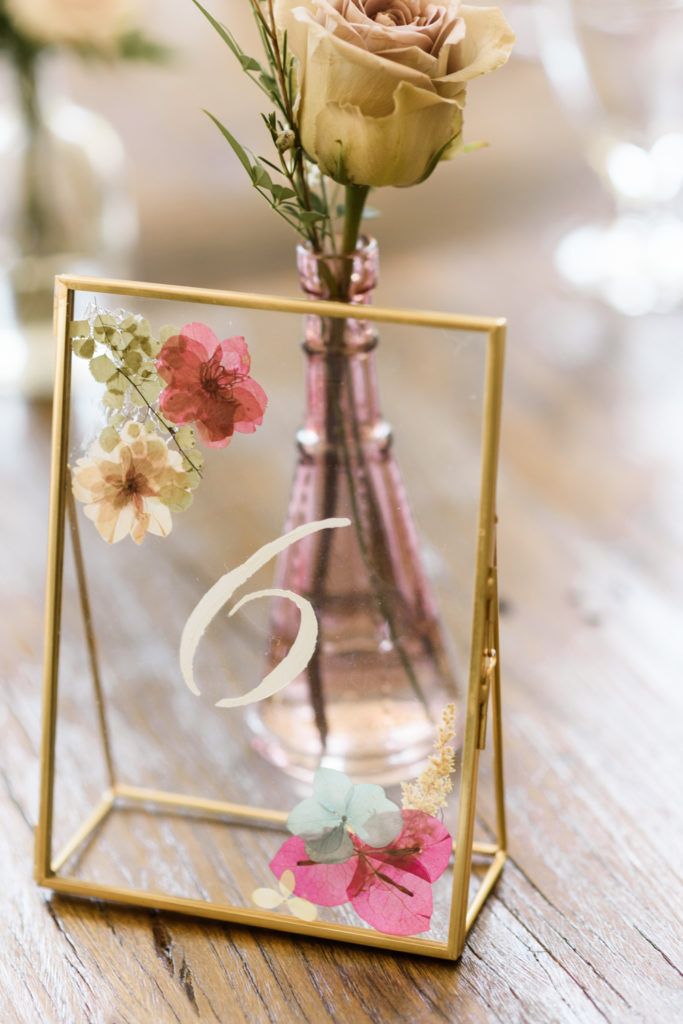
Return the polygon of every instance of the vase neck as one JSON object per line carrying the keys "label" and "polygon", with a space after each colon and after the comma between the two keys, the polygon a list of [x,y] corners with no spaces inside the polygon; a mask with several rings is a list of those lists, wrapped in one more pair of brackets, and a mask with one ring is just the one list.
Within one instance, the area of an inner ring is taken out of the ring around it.
{"label": "vase neck", "polygon": [[362,238],[354,254],[321,255],[315,252],[307,245],[300,245],[297,249],[297,263],[301,287],[305,295],[313,299],[338,301],[355,305],[362,305],[371,303],[374,290],[377,284],[379,269],[379,256],[377,242],[373,239]]}
{"label": "vase neck", "polygon": [[[320,300],[334,299],[348,303],[350,316],[346,317],[331,317],[317,314],[307,315],[305,323],[304,351],[307,355],[307,396],[306,435],[336,446],[342,443],[342,435],[350,431],[373,432],[381,422],[375,363],[375,351],[378,341],[374,325],[362,317],[362,307],[369,304],[377,281],[378,263],[377,243],[372,240],[363,240],[353,257],[320,257],[304,247],[299,247],[298,260],[302,289],[308,297]],[[346,299],[339,299],[340,294],[346,294]]]}
{"label": "vase neck", "polygon": [[353,316],[339,318],[311,315],[307,317],[304,347],[308,353],[317,352],[351,356],[371,351],[377,343],[376,333],[370,323],[364,319],[357,308],[371,304],[378,276],[379,263],[377,243],[371,239],[362,239],[352,256],[322,256],[312,251],[310,247],[301,245],[297,251],[297,262],[302,290],[307,297],[317,300],[341,302],[348,305]]}

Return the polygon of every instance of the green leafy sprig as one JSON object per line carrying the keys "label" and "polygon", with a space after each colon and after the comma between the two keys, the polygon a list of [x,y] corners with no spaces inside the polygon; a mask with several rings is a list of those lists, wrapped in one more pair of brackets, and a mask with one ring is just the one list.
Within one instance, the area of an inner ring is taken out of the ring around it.
{"label": "green leafy sprig", "polygon": [[249,0],[264,51],[265,63],[246,53],[228,28],[209,13],[198,0],[192,0],[230,50],[245,73],[271,102],[274,109],[261,115],[272,142],[274,151],[273,159],[255,155],[242,145],[218,118],[207,111],[208,115],[221,132],[247,173],[255,189],[279,216],[319,253],[329,249],[336,254],[335,217],[344,213],[335,195],[329,196],[324,176],[317,173],[317,166],[309,161],[303,148],[296,117],[297,93],[295,60],[289,49],[286,33],[279,35],[275,23],[272,0]]}

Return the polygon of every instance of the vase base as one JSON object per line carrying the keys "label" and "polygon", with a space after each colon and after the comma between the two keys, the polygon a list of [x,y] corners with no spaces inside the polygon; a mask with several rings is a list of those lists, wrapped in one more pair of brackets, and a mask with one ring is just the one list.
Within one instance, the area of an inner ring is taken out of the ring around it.
{"label": "vase base", "polygon": [[374,782],[385,786],[397,784],[419,774],[432,750],[435,736],[435,723],[422,705],[410,701],[379,699],[358,704],[350,701],[331,703],[327,708],[329,732],[325,750],[321,747],[319,734],[309,707],[275,704],[250,712],[248,722],[253,734],[252,747],[263,757],[288,775],[309,783],[320,766],[344,772],[354,781]]}

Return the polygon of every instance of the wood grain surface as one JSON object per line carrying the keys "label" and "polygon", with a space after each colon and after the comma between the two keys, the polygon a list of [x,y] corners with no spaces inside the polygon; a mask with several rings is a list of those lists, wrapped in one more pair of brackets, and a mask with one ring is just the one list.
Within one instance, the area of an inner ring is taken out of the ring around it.
{"label": "wood grain surface", "polygon": [[[511,856],[496,891],[478,920],[459,965],[451,965],[152,913],[50,897],[32,883],[32,845],[37,806],[41,647],[49,434],[48,411],[9,401],[0,406],[1,447],[0,786],[0,1020],[5,1024],[165,1024],[169,1022],[268,1022],[534,1024],[673,1024],[683,1018],[682,757],[683,456],[681,447],[683,354],[680,317],[622,320],[558,291],[551,268],[545,215],[526,206],[506,223],[421,249],[398,251],[384,263],[381,302],[507,315],[511,319],[500,510],[503,676]],[[240,280],[239,275],[192,282],[293,292],[291,273],[280,278]],[[480,815],[483,828],[493,823],[493,807],[484,784]],[[587,181],[577,169],[566,194],[578,198]]]}

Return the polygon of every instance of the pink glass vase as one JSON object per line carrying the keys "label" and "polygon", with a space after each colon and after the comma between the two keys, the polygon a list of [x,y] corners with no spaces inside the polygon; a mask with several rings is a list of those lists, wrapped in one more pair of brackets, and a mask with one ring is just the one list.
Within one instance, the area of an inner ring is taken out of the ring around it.
{"label": "pink glass vase", "polygon": [[[353,522],[349,528],[323,531],[287,549],[277,564],[275,586],[304,595],[312,602],[319,624],[318,648],[305,673],[280,693],[255,707],[250,718],[256,748],[269,760],[291,774],[308,779],[320,764],[346,772],[353,778],[390,783],[412,776],[431,750],[437,720],[445,704],[456,698],[456,685],[446,654],[436,605],[422,564],[417,534],[393,449],[391,428],[381,416],[376,371],[377,333],[359,309],[352,319],[307,316],[303,348],[306,359],[306,421],[297,436],[298,456],[285,531],[315,520],[346,516]],[[357,307],[370,302],[378,273],[378,249],[375,241],[365,241],[353,257],[320,257],[300,245],[298,263],[303,291],[311,298],[342,298]],[[299,626],[299,611],[287,600],[274,602],[270,627],[269,668],[281,661],[291,646]]]}

